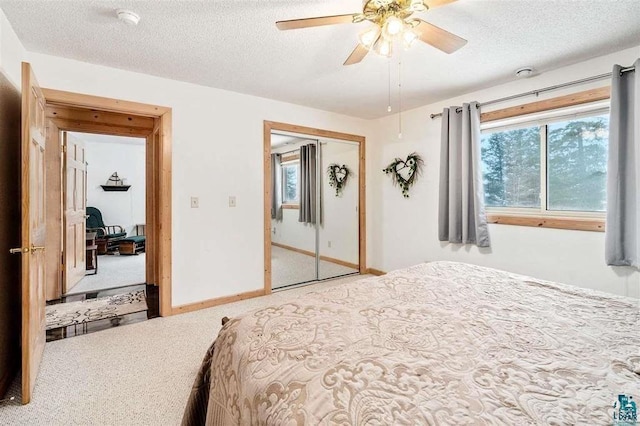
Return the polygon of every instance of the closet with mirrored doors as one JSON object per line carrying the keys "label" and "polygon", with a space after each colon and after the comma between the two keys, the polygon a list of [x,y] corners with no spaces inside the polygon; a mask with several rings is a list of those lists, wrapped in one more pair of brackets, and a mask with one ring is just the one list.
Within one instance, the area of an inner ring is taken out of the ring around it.
{"label": "closet with mirrored doors", "polygon": [[266,192],[270,193],[270,202],[265,204],[265,209],[270,208],[269,238],[265,238],[270,254],[264,259],[270,263],[270,287],[274,290],[360,273],[361,246],[360,231],[361,186],[364,182],[360,175],[364,173],[364,138],[348,135],[352,140],[317,136],[274,129],[269,133],[270,186]]}

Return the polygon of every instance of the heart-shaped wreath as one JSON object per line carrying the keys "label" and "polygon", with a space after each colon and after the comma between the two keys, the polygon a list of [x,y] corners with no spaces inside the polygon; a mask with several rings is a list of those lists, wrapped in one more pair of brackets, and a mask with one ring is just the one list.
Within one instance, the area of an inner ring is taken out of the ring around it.
{"label": "heart-shaped wreath", "polygon": [[340,196],[343,189],[347,185],[348,178],[351,172],[346,165],[339,166],[341,165],[335,163],[328,165],[327,171],[329,178],[329,185],[336,188],[336,197]]}
{"label": "heart-shaped wreath", "polygon": [[383,169],[384,173],[388,175],[391,174],[394,185],[398,185],[402,188],[402,193],[405,198],[409,198],[408,190],[414,184],[421,173],[424,162],[420,156],[416,152],[409,154],[405,161],[397,157],[387,168]]}

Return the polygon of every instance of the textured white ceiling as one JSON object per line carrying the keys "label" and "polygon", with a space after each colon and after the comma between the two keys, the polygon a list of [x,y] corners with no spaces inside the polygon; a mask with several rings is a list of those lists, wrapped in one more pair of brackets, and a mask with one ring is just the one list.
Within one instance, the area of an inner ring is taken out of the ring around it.
{"label": "textured white ceiling", "polygon": [[[367,23],[322,27],[283,32],[277,30],[274,23],[278,20],[356,12],[361,10],[361,0],[205,0],[199,1],[141,0],[102,1],[0,0],[1,6],[27,50],[60,56],[293,103],[365,118],[385,116],[388,96],[388,61],[371,54],[360,64],[343,68],[342,63],[355,46],[358,33],[367,27]],[[402,55],[404,108],[410,108],[444,99],[473,90],[512,80],[514,69],[531,64],[542,72],[599,55],[640,44],[640,0],[460,0],[455,3],[420,14],[423,19],[466,38],[470,42],[458,52],[448,55],[421,43]],[[143,18],[137,27],[129,27],[116,20],[114,10],[121,7],[131,8]],[[397,67],[393,68],[393,85],[397,79]]]}

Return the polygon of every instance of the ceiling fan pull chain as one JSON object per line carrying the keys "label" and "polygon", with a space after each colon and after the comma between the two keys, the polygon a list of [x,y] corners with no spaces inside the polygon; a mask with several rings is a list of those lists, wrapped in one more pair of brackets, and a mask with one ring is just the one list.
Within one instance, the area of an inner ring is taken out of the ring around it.
{"label": "ceiling fan pull chain", "polygon": [[402,53],[399,54],[398,73],[398,87],[399,107],[399,111],[398,115],[399,123],[399,129],[398,138],[402,140],[402,57]]}
{"label": "ceiling fan pull chain", "polygon": [[391,99],[391,58],[389,58],[388,61],[388,105],[387,110],[390,114],[392,112]]}

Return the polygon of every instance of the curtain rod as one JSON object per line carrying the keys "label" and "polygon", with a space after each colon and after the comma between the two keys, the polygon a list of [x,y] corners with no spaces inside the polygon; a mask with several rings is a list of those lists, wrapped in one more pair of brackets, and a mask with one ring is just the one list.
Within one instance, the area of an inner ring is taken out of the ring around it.
{"label": "curtain rod", "polygon": [[[519,94],[488,101],[483,103],[479,103],[478,107],[490,105],[533,95],[537,96],[542,93],[572,86],[600,80],[612,77],[612,72],[608,73],[602,74],[595,76],[569,82],[548,87]],[[633,65],[632,67],[624,68],[620,71],[621,74],[632,71],[636,71]],[[430,114],[430,118],[432,119],[443,116],[441,112],[436,114]]]}

